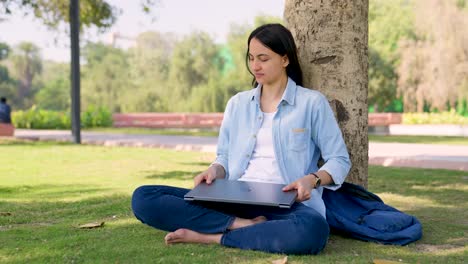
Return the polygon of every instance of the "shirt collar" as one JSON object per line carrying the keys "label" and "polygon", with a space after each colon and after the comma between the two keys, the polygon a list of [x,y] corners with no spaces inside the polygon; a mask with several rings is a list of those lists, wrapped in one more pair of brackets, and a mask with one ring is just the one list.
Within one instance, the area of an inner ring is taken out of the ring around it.
{"label": "shirt collar", "polygon": [[[286,101],[289,105],[294,105],[295,101],[295,97],[297,89],[296,83],[290,78],[288,76],[288,80],[285,91],[284,92],[281,101]],[[256,88],[253,90],[253,94],[252,95],[251,100],[255,100],[256,103],[260,105],[260,94],[262,85],[258,84]]]}

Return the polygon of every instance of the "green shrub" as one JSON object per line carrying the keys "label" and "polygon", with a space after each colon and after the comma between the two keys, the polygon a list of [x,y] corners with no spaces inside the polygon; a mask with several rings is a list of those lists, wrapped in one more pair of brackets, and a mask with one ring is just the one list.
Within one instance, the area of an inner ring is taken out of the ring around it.
{"label": "green shrub", "polygon": [[70,127],[70,117],[67,113],[63,112],[52,111],[44,110],[40,109],[34,106],[29,109],[24,111],[17,111],[12,113],[12,121],[16,128],[41,129],[66,129]]}
{"label": "green shrub", "polygon": [[451,124],[464,125],[468,125],[468,118],[458,114],[453,108],[452,110],[447,112],[433,113],[403,113],[403,119],[402,123],[405,124]]}
{"label": "green shrub", "polygon": [[87,110],[86,111],[81,113],[81,127],[85,128],[100,127],[108,127],[112,126],[112,114],[106,109],[102,107],[89,106]]}
{"label": "green shrub", "polygon": [[[52,111],[40,109],[34,106],[29,109],[24,111],[16,111],[12,113],[12,121],[16,128],[37,129],[71,129],[71,118],[69,112]],[[112,116],[110,112],[104,108],[91,106],[85,111],[81,113],[81,128],[104,127],[108,127],[112,126]]]}

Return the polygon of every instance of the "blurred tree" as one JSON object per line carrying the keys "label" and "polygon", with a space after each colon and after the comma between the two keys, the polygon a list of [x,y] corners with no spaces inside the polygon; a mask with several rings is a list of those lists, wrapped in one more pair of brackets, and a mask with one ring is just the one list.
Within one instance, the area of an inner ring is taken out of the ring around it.
{"label": "blurred tree", "polygon": [[238,92],[250,89],[252,86],[251,80],[252,80],[251,76],[247,69],[246,60],[247,41],[249,33],[254,29],[254,25],[244,24],[232,24],[227,37],[227,48],[230,54],[231,63],[229,64],[229,68],[224,77],[223,85],[226,92],[224,96],[225,104],[229,98]]}
{"label": "blurred tree", "polygon": [[169,106],[169,111],[191,111],[190,101],[195,98],[191,98],[193,88],[199,86],[207,84],[209,76],[214,78],[219,77],[224,65],[224,61],[220,54],[220,47],[216,45],[210,36],[204,32],[193,32],[175,45],[170,65],[168,87],[172,94],[171,98],[176,99]]}
{"label": "blurred tree", "polygon": [[[67,23],[70,22],[69,10],[70,2],[69,0],[0,0],[0,19],[4,19],[15,12],[22,12],[22,14],[31,13],[43,23],[50,28],[57,29],[63,22]],[[94,26],[101,31],[104,31],[111,27],[116,21],[118,16],[121,12],[121,10],[115,6],[112,6],[107,0],[80,0],[80,19],[81,27],[86,28]],[[139,3],[143,11],[147,13],[151,12],[152,7],[154,7],[157,1],[155,0],[140,0]]]}
{"label": "blurred tree", "polygon": [[378,52],[371,47],[369,47],[369,63],[368,76],[369,80],[368,97],[368,105],[373,106],[374,112],[380,112],[387,107],[389,107],[396,98],[396,76],[394,67],[391,62],[387,59],[382,57]]}
{"label": "blurred tree", "polygon": [[2,61],[6,60],[10,53],[10,47],[5,43],[0,42],[0,96],[8,98],[10,104],[13,109],[18,108],[18,102],[17,98],[16,91],[17,82],[10,76],[8,68],[6,66],[2,65]]}
{"label": "blurred tree", "polygon": [[207,81],[196,86],[191,89],[191,93],[190,100],[187,102],[190,106],[189,110],[192,112],[223,112],[226,103],[225,90],[223,82],[219,72],[212,71],[211,73],[207,73]]}
{"label": "blurred tree", "polygon": [[10,52],[10,48],[8,44],[0,42],[0,61],[7,58]]}
{"label": "blurred tree", "polygon": [[15,48],[9,59],[11,62],[11,67],[13,75],[18,81],[17,98],[21,102],[21,106],[26,108],[32,105],[32,99],[34,95],[33,80],[38,75],[42,72],[42,60],[40,56],[40,50],[35,44],[28,42],[22,42]]}
{"label": "blurred tree", "polygon": [[398,69],[399,77],[399,93],[403,95],[405,111],[415,111],[434,110],[441,111],[462,106],[464,101],[468,101],[468,12],[465,7],[464,2],[458,1],[428,0],[414,0],[416,4],[415,8],[417,31],[417,40],[407,40],[403,41],[400,49],[401,63]]}
{"label": "blurred tree", "polygon": [[133,91],[127,90],[128,93],[133,93],[134,95],[125,96],[128,100],[125,101],[122,109],[123,112],[145,112],[149,111],[156,112],[162,112],[167,111],[169,100],[162,100],[168,96],[169,92],[167,88],[167,83],[169,72],[170,61],[174,47],[176,43],[176,35],[168,33],[164,34],[157,32],[144,32],[139,35],[136,40],[136,46],[130,49],[128,53],[131,79],[134,84],[135,90]]}
{"label": "blurred tree", "polygon": [[56,79],[45,84],[45,86],[40,89],[36,95],[36,102],[38,106],[42,109],[60,111],[68,111],[70,108],[70,83],[68,79],[62,78],[60,77]]}
{"label": "blurred tree", "polygon": [[50,110],[61,110],[66,111],[70,110],[70,80],[69,82],[70,67],[68,63],[61,63],[50,61],[43,61],[42,73],[35,78],[35,84],[38,88],[34,98],[34,104],[37,104],[39,108]]}
{"label": "blurred tree", "polygon": [[87,64],[82,71],[82,91],[83,101],[82,99],[83,110],[92,105],[100,107],[104,107],[112,112],[120,112],[123,101],[128,100],[123,96],[132,94],[125,91],[134,90],[129,74],[129,67],[127,55],[124,51],[101,43],[88,43],[83,50],[83,55]]}
{"label": "blurred tree", "polygon": [[369,77],[368,103],[377,112],[389,107],[396,98],[397,84],[397,79],[396,68],[399,62],[398,46],[399,40],[405,38],[415,38],[414,27],[414,14],[412,2],[407,0],[369,0],[369,66],[368,71]]}

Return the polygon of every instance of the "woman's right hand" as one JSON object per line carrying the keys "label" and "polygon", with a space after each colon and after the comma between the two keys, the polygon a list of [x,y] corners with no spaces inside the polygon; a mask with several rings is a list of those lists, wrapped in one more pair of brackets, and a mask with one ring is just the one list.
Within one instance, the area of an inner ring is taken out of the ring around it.
{"label": "woman's right hand", "polygon": [[194,186],[198,185],[202,182],[207,182],[205,183],[210,184],[217,178],[224,178],[225,172],[224,173],[224,169],[221,165],[217,164],[213,164],[215,165],[210,166],[207,170],[197,175],[194,179]]}

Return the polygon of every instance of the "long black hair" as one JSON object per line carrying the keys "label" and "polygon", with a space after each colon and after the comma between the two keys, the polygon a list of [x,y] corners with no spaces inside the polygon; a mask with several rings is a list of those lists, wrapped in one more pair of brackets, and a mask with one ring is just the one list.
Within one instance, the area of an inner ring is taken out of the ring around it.
{"label": "long black hair", "polygon": [[254,77],[252,83],[254,87],[258,85],[254,75],[249,68],[249,46],[252,39],[255,38],[274,52],[282,56],[286,55],[288,57],[289,63],[286,69],[287,75],[299,85],[302,86],[302,72],[297,55],[297,50],[294,39],[291,33],[287,28],[280,24],[265,24],[253,30],[248,39],[247,45],[246,62],[247,68],[250,73]]}

